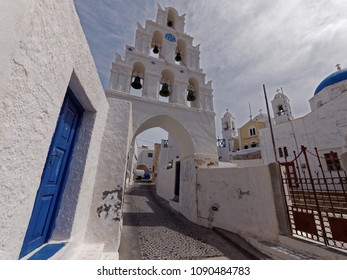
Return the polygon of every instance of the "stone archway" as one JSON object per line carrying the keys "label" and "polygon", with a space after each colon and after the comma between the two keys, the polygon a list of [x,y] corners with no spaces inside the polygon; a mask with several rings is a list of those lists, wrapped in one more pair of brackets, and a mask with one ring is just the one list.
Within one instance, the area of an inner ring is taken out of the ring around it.
{"label": "stone archway", "polygon": [[161,128],[168,132],[173,138],[175,143],[177,144],[181,154],[181,157],[188,157],[194,155],[194,146],[191,135],[189,133],[182,124],[173,118],[167,115],[157,115],[159,116],[154,116],[147,119],[141,123],[136,131],[135,131],[132,142],[133,143],[138,135],[146,130],[157,127]]}
{"label": "stone archway", "polygon": [[[166,130],[172,138],[180,151],[180,186],[179,203],[174,207],[190,220],[196,222],[197,217],[196,214],[197,209],[196,200],[196,169],[214,166],[218,166],[218,157],[215,136],[215,126],[214,121],[215,113],[211,111],[201,110],[177,104],[165,103],[153,99],[134,96],[119,91],[111,90],[106,90],[106,95],[110,103],[113,98],[131,102],[130,125],[132,146],[137,135],[146,130],[156,127]],[[165,182],[158,182],[161,194],[165,199],[170,200],[173,198],[174,187],[174,175],[165,173],[164,178],[172,178]],[[128,163],[128,167],[133,166]],[[175,158],[172,162],[175,163]]]}
{"label": "stone archway", "polygon": [[[167,147],[161,146],[159,155],[156,155],[158,159],[158,164],[156,167],[156,172],[152,175],[156,176],[156,180],[157,194],[169,201],[174,200],[178,203],[181,182],[180,181],[180,166],[181,160],[192,159],[195,153],[194,146],[191,135],[189,133],[181,123],[172,117],[165,115],[160,115],[156,116],[150,117],[142,122],[134,133],[131,147],[134,147],[136,137],[146,130],[158,127],[168,132],[170,139],[170,144],[174,143],[173,148],[171,145]],[[170,158],[170,154],[180,155]],[[171,166],[169,169],[168,167],[169,162]],[[194,161],[190,161],[191,165]]]}

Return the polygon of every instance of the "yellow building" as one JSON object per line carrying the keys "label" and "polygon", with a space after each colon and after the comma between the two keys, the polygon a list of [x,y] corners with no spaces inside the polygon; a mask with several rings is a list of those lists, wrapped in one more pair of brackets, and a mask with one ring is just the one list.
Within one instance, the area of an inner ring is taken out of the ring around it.
{"label": "yellow building", "polygon": [[257,120],[251,119],[253,120],[250,120],[244,125],[240,128],[239,129],[239,148],[240,150],[258,147],[259,145],[259,130],[266,127],[265,123],[263,121]]}
{"label": "yellow building", "polygon": [[219,160],[222,161],[227,162],[231,160],[261,159],[260,147],[259,130],[269,126],[268,114],[263,114],[260,110],[260,114],[251,119],[239,129],[236,129],[235,120],[231,113],[227,110],[223,116],[221,120],[222,130],[222,138],[218,138],[218,143],[217,141]]}

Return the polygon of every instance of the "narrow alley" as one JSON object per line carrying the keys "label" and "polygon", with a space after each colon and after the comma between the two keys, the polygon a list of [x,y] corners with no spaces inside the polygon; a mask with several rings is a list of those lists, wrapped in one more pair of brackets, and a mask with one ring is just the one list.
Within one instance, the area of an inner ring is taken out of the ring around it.
{"label": "narrow alley", "polygon": [[190,222],[182,216],[169,208],[166,202],[158,197],[155,193],[155,185],[151,184],[147,184],[135,183],[129,191],[125,194],[124,203],[124,223],[121,240],[120,251],[120,259],[125,260],[143,259],[144,260],[173,260],[222,259],[244,260],[257,259],[254,255],[248,253],[232,243],[226,240],[214,231],[194,224]]}

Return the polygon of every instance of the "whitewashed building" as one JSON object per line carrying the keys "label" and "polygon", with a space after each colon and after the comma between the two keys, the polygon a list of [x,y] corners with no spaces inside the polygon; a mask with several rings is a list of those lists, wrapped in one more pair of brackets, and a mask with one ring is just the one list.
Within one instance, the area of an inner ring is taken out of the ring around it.
{"label": "whitewashed building", "polygon": [[73,1],[24,0],[26,1],[2,1],[0,20],[1,24],[0,35],[1,40],[0,97],[0,190],[0,259],[28,258],[38,250],[59,245],[62,249],[56,254],[56,258],[67,259],[89,259],[117,258],[119,242],[121,217],[120,209],[125,178],[125,170],[129,146],[130,114],[131,104],[117,99],[107,100],[76,12]]}
{"label": "whitewashed building", "polygon": [[[321,155],[331,152],[336,153],[338,158],[343,153],[346,145],[347,125],[347,69],[342,69],[338,66],[338,70],[327,77],[318,85],[312,97],[309,101],[311,111],[307,114],[299,118],[295,118],[292,116],[289,98],[280,90],[275,94],[272,104],[275,124],[273,128],[276,149],[276,153],[279,161],[284,161],[284,157],[287,156],[288,160],[292,160],[294,151],[298,154],[302,145],[306,147],[313,153],[315,146]],[[262,157],[265,164],[275,161],[274,152],[269,128],[265,128],[260,130]]]}
{"label": "whitewashed building", "polygon": [[[134,149],[136,136],[142,132],[153,127],[160,127],[169,132],[170,138],[175,139],[181,162],[181,179],[178,183],[183,186],[178,207],[187,218],[197,221],[195,192],[196,168],[218,165],[215,134],[212,87],[211,82],[205,83],[205,75],[199,67],[199,46],[192,46],[193,38],[184,32],[184,16],[180,16],[174,8],[162,9],[159,5],[156,22],[148,20],[143,28],[139,23],[136,33],[135,47],[127,46],[125,60],[118,55],[112,66],[109,87],[105,94],[101,84],[72,0],[68,1],[29,0],[3,3],[1,36],[2,42],[0,82],[1,93],[0,110],[0,140],[1,176],[0,259],[34,258],[37,251],[46,248],[54,252],[54,259],[116,259],[118,255],[122,217],[122,196],[125,188],[132,180],[132,169],[136,154]],[[174,197],[175,182],[165,179],[159,183],[159,189],[169,190]],[[141,94],[133,95],[131,88],[142,88]],[[169,97],[159,98],[160,91]],[[157,51],[157,58],[149,54]]]}
{"label": "whitewashed building", "polygon": [[[135,46],[126,45],[124,58],[117,54],[112,65],[111,74],[106,94],[109,100],[115,98],[130,101],[132,105],[132,138],[134,142],[137,135],[151,128],[160,127],[169,133],[169,144],[175,151],[166,147],[162,147],[158,163],[157,193],[169,201],[176,196],[177,203],[173,206],[192,221],[197,221],[196,212],[196,169],[208,166],[218,166],[218,158],[215,140],[215,114],[213,106],[212,81],[205,82],[206,75],[200,67],[200,54],[199,45],[193,45],[193,37],[185,33],[185,15],[179,15],[176,9],[170,7],[163,9],[158,5],[156,21],[147,20],[144,27],[138,22],[135,37]],[[172,162],[173,168],[167,169],[168,162]],[[163,155],[170,150],[169,154]]]}
{"label": "whitewashed building", "polygon": [[154,151],[154,150],[146,146],[142,146],[139,150],[138,158],[137,163],[137,167],[141,166],[145,166],[150,171],[152,171],[153,167]]}
{"label": "whitewashed building", "polygon": [[[158,163],[158,194],[168,200],[175,199],[170,204],[187,218],[203,226],[221,228],[240,234],[258,248],[264,248],[262,241],[278,243],[301,249],[302,245],[282,236],[286,233],[286,215],[281,204],[279,172],[276,164],[245,168],[219,168],[215,134],[213,99],[211,82],[205,82],[205,75],[199,67],[199,46],[193,46],[193,38],[184,32],[185,17],[172,8],[162,9],[159,5],[156,21],[146,21],[145,28],[138,24],[134,47],[127,46],[124,61],[118,54],[112,66],[109,87],[105,96],[72,0],[62,1],[38,0],[21,0],[17,1],[3,1],[0,20],[1,25],[0,82],[0,187],[0,259],[34,258],[36,251],[46,248],[55,255],[45,257],[56,259],[117,259],[121,233],[123,192],[131,180],[133,164],[137,157],[136,136],[149,128],[160,127],[169,132],[169,139],[163,143]],[[342,70],[328,80],[311,100],[312,116],[297,122],[310,133],[306,141],[317,141],[313,132],[316,128],[324,137],[318,143],[323,147],[343,147],[346,133],[346,70]],[[134,93],[130,86],[143,90]]]}

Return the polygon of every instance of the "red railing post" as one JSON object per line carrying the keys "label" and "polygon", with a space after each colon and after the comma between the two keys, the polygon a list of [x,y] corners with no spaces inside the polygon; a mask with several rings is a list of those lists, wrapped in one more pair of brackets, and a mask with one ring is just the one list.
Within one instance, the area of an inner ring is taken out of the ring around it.
{"label": "red railing post", "polygon": [[311,184],[316,202],[318,214],[322,229],[323,237],[325,245],[328,245],[328,243],[325,228],[324,223],[317,196],[315,188],[313,181],[313,178],[311,170],[308,159],[306,150],[307,148],[303,146],[301,146],[301,149],[304,155],[305,160]]}

